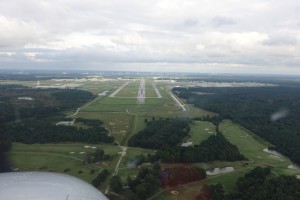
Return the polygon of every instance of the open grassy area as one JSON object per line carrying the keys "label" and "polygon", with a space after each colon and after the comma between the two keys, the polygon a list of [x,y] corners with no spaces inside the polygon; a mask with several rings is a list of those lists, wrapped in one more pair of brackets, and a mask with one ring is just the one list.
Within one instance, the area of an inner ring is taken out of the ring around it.
{"label": "open grassy area", "polygon": [[133,81],[128,84],[121,90],[114,96],[116,97],[131,97],[136,98],[138,94],[138,90],[140,85],[140,80],[137,80]]}
{"label": "open grassy area", "polygon": [[188,142],[193,142],[193,145],[195,145],[199,144],[210,136],[215,134],[215,131],[216,127],[212,123],[204,121],[195,121],[195,120],[190,123],[191,130],[189,134],[190,137],[185,141]]}
{"label": "open grassy area", "polygon": [[[97,98],[81,107],[77,115],[71,118],[80,117],[90,119],[98,119],[103,121],[104,125],[120,144],[126,146],[128,140],[132,135],[146,127],[145,120],[152,121],[152,117],[159,118],[168,118],[181,117],[192,118],[201,117],[215,114],[201,109],[196,108],[192,105],[187,105],[188,110],[183,112],[170,97],[166,91],[171,84],[166,82],[157,82],[156,86],[163,98],[158,98],[152,84],[154,80],[145,78],[146,98],[145,104],[137,105],[136,100],[140,80],[132,81],[113,97],[106,96]],[[95,145],[77,143],[59,144],[37,144],[29,145],[14,143],[10,153],[9,154],[14,166],[22,171],[26,170],[49,171],[53,171],[65,173],[75,176],[90,182],[96,176],[96,172],[101,169],[105,168],[113,172],[120,158],[119,150],[119,146],[101,144]],[[245,162],[213,162],[211,163],[198,163],[194,165],[208,169],[216,167],[225,167],[232,166],[237,170],[226,175],[209,177],[205,182],[210,183],[220,182],[225,184],[226,191],[232,190],[235,180],[253,166],[252,163],[245,167]],[[125,156],[123,157],[118,170],[118,175],[125,181],[128,175],[137,175],[139,168],[128,168],[127,163],[136,156],[142,154],[146,156],[149,153],[154,153],[154,151],[140,148],[128,148]],[[192,141],[197,144],[214,134],[215,126],[209,122],[193,121],[191,125],[190,137],[186,141]],[[107,153],[116,156],[110,161],[101,162],[94,166],[82,164],[83,155],[80,152],[95,152],[90,148],[85,148],[86,145],[101,148]],[[115,80],[117,81],[100,82],[86,81],[82,83],[81,89],[88,90],[96,95],[108,89],[111,93],[129,80]],[[204,183],[204,181],[176,188],[180,193],[180,195],[197,195]],[[155,199],[171,199],[175,196],[169,196],[170,191],[166,191]],[[285,168],[285,164],[276,168],[276,172],[286,173]],[[108,180],[99,187],[102,191],[107,187]],[[222,131],[232,130],[228,127],[222,124]],[[53,84],[50,80],[41,84]],[[75,111],[69,111],[66,115],[72,115]],[[95,174],[90,174],[93,169]],[[78,126],[82,126],[82,124],[74,124]],[[232,143],[239,142],[234,140]]]}
{"label": "open grassy area", "polygon": [[237,179],[243,175],[257,166],[271,167],[274,176],[281,175],[295,175],[300,174],[300,170],[287,169],[289,165],[292,164],[290,160],[284,157],[278,157],[265,152],[262,150],[271,145],[266,141],[256,135],[255,135],[245,128],[233,123],[228,120],[224,120],[220,126],[220,130],[227,139],[233,144],[237,145],[241,153],[246,156],[250,160],[247,162],[239,162],[229,163],[231,162],[218,163],[210,167],[234,167],[235,171],[218,176],[212,176],[206,180],[206,183],[213,184],[220,183],[224,185],[226,194],[231,191],[235,188],[235,183]]}
{"label": "open grassy area", "polygon": [[[195,199],[198,194],[203,193],[205,192],[204,185],[203,181],[198,181],[200,182],[191,183],[183,186],[170,188],[163,191],[159,196],[152,198],[154,200],[166,200],[185,199]],[[172,194],[174,191],[179,193],[177,194]]]}
{"label": "open grassy area", "polygon": [[31,87],[36,85],[38,83],[35,81],[28,81],[12,80],[0,80],[0,84],[4,84],[5,85],[10,84],[21,85]]}
{"label": "open grassy area", "polygon": [[[300,170],[288,169],[288,166],[293,163],[284,157],[277,157],[263,151],[266,148],[271,145],[266,141],[250,132],[250,131],[228,120],[224,120],[220,126],[220,130],[227,139],[233,144],[237,145],[241,153],[246,156],[249,160],[248,161],[228,162],[224,162],[218,161],[207,163],[197,163],[192,165],[203,168],[206,170],[217,168],[229,167],[233,167],[234,171],[228,173],[210,176],[209,176],[203,181],[196,182],[194,183],[176,187],[171,189],[177,191],[181,194],[188,195],[196,195],[192,191],[196,190],[200,191],[203,183],[211,184],[215,184],[219,183],[223,184],[226,193],[234,190],[236,186],[235,184],[238,178],[242,176],[257,166],[261,166],[266,167],[270,166],[272,168],[273,176],[282,175],[300,175]],[[184,199],[182,195],[175,196],[170,193],[170,190],[166,190],[158,195],[153,199],[157,200],[166,199]],[[197,127],[197,124],[193,124],[191,127],[191,132],[196,131],[202,126]],[[195,138],[195,140],[199,140],[204,138]]]}
{"label": "open grassy area", "polygon": [[291,164],[290,160],[284,157],[277,157],[263,151],[263,149],[264,149],[272,145],[265,145],[268,143],[266,142],[263,143],[258,141],[253,137],[253,133],[250,132],[238,125],[233,123],[228,120],[224,120],[220,126],[220,130],[229,141],[234,144],[237,145],[241,153],[247,157],[248,159],[252,161],[258,165],[265,166],[273,166],[275,171],[277,167],[281,166],[285,166],[286,167]]}
{"label": "open grassy area", "polygon": [[146,157],[147,157],[147,154],[154,154],[154,151],[152,150],[144,149],[140,148],[136,148],[128,147],[126,154],[126,156],[122,161],[122,162],[120,166],[122,168],[127,167],[128,161],[132,161],[135,157],[142,154]]}
{"label": "open grassy area", "polygon": [[[13,143],[11,150],[13,152],[39,152],[50,153],[66,155],[72,155],[72,156],[77,158],[82,159],[82,155],[78,154],[81,152],[87,152],[92,153],[96,150],[95,149],[89,148],[85,148],[85,146],[87,146],[99,148],[103,149],[107,154],[116,154],[119,150],[120,149],[116,146],[104,144],[94,144],[74,143],[62,143],[56,144],[52,143],[42,144],[31,144]],[[70,152],[74,152],[74,154],[70,154]]]}
{"label": "open grassy area", "polygon": [[125,81],[119,80],[115,80],[113,81],[104,81],[98,82],[90,81],[84,82],[84,83],[80,88],[84,89],[85,90],[89,91],[96,95],[104,91],[109,91],[109,93],[111,93],[123,84],[124,84]]}
{"label": "open grassy area", "polygon": [[[113,171],[115,165],[118,158],[119,147],[110,145],[94,144],[71,143],[63,144],[35,144],[29,145],[18,143],[14,143],[10,152],[9,153],[9,157],[14,168],[19,168],[19,171],[52,171],[56,172],[69,174],[80,178],[89,182],[95,177],[98,171],[104,168],[110,169],[108,171]],[[80,152],[86,152],[93,153],[96,149],[88,148],[83,147],[85,146],[89,146],[103,149],[106,154],[110,154],[114,157],[112,160],[100,162],[96,164],[91,164],[83,165],[83,154]]]}
{"label": "open grassy area", "polygon": [[153,80],[151,80],[147,79],[145,82],[146,97],[150,97],[157,98],[157,95],[154,89],[152,84],[153,82]]}
{"label": "open grassy area", "polygon": [[117,141],[121,142],[125,136],[129,133],[131,133],[132,128],[134,125],[134,121],[135,117],[132,115],[125,112],[123,113],[112,113],[92,112],[81,112],[77,115],[80,117],[90,119],[97,119],[103,121],[104,125],[104,127],[108,129],[111,135],[114,136]]}
{"label": "open grassy area", "polygon": [[61,156],[42,153],[37,153],[15,152],[11,152],[9,155],[13,167],[19,169],[19,171],[48,171],[68,174],[82,179],[89,182],[95,177],[98,171],[103,168],[95,166],[89,165],[83,165],[82,161],[71,158]]}

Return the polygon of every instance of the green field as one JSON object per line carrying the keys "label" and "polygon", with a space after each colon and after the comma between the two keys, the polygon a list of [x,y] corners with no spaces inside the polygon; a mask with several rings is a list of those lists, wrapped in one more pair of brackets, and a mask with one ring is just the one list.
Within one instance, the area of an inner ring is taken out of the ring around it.
{"label": "green field", "polygon": [[146,96],[147,98],[151,97],[149,98],[157,98],[157,95],[152,84],[154,82],[151,80],[146,80],[145,84]]}
{"label": "green field", "polygon": [[140,80],[137,80],[133,81],[128,84],[120,91],[114,96],[116,97],[129,97],[136,98],[138,94],[138,90],[140,85]]}
{"label": "green field", "polygon": [[227,139],[233,144],[237,145],[241,153],[246,156],[250,160],[247,162],[243,162],[227,163],[219,167],[231,166],[234,167],[235,171],[208,179],[206,182],[210,184],[222,183],[225,187],[225,192],[227,193],[231,191],[235,188],[235,183],[238,178],[242,176],[249,171],[257,166],[271,167],[274,176],[281,175],[300,175],[300,170],[289,169],[288,166],[292,164],[290,160],[284,157],[278,157],[265,152],[262,150],[272,145],[255,135],[248,130],[228,120],[224,120],[220,126],[220,130]]}
{"label": "green field", "polygon": [[209,136],[214,135],[215,135],[215,131],[216,127],[212,123],[204,121],[192,121],[190,125],[191,129],[191,130],[189,134],[190,137],[185,141],[188,142],[193,142],[193,145],[197,145],[201,143],[202,141],[206,140]]}
{"label": "green field", "polygon": [[123,84],[124,84],[124,81],[118,80],[114,80],[116,81],[104,81],[98,82],[88,81],[83,84],[80,88],[81,88],[85,90],[89,91],[96,95],[104,91],[109,91],[109,93],[111,93],[117,88]]}
{"label": "green field", "polygon": [[[14,143],[10,152],[9,153],[9,157],[11,161],[13,167],[19,169],[19,171],[50,171],[69,174],[80,178],[89,182],[94,179],[99,170],[101,170],[104,168],[108,168],[114,167],[118,157],[119,148],[116,146],[105,145],[83,144],[79,143],[65,144],[35,144],[29,145],[17,143]],[[83,165],[83,154],[80,154],[80,152],[86,152],[93,153],[96,149],[88,148],[83,147],[86,146],[91,146],[103,149],[107,155],[108,154],[113,155],[115,158],[109,161],[100,162],[100,163],[91,165],[91,164]]]}
{"label": "green field", "polygon": [[252,133],[243,128],[236,124],[235,124],[228,120],[224,120],[220,126],[220,130],[227,139],[232,143],[237,145],[241,153],[245,155],[250,161],[260,163],[258,164],[267,165],[285,165],[287,166],[292,163],[288,160],[289,159],[283,158],[275,157],[270,154],[263,151],[263,149],[264,149],[272,145],[265,142],[263,143],[258,141],[254,138]]}
{"label": "green field", "polygon": [[[202,163],[192,164],[195,166],[203,168],[207,170],[219,167],[219,168],[228,167],[233,167],[234,171],[227,173],[217,175],[209,176],[203,181],[201,181],[173,188],[171,189],[174,190],[179,191],[180,194],[184,194],[185,196],[196,195],[193,191],[197,190],[200,191],[204,183],[211,184],[215,184],[219,183],[223,184],[226,193],[234,190],[236,186],[235,184],[237,179],[257,166],[271,167],[273,176],[284,175],[300,175],[300,170],[289,169],[288,166],[292,164],[289,159],[282,157],[277,157],[263,151],[266,147],[271,146],[269,143],[255,135],[248,130],[228,120],[224,120],[220,126],[220,130],[225,137],[233,144],[237,145],[241,153],[249,159],[248,161],[228,162],[221,162],[219,161],[207,163]],[[170,192],[170,190],[166,190],[152,199],[159,200],[172,199],[175,197]],[[200,132],[203,124],[214,126],[207,122],[200,122],[199,126],[195,123],[191,125],[191,132],[194,133]],[[188,139],[194,138],[194,141],[206,139],[203,137],[197,137],[191,133],[192,137]]]}
{"label": "green field", "polygon": [[[188,111],[183,112],[170,97],[167,90],[170,85],[176,85],[166,82],[156,82],[156,86],[163,98],[158,98],[152,84],[155,82],[151,79],[145,79],[146,99],[145,104],[136,104],[136,98],[141,78],[131,82],[120,91],[115,97],[103,96],[99,96],[92,101],[82,106],[77,114],[74,116],[75,110],[66,112],[66,115],[76,119],[78,117],[102,120],[104,126],[120,145],[126,146],[130,137],[146,127],[145,119],[151,121],[153,117],[157,118],[172,118],[176,117],[197,118],[209,115],[212,116],[216,114],[200,109],[196,108],[192,105],[187,104]],[[98,163],[94,165],[83,165],[83,155],[79,152],[93,152],[93,149],[83,147],[89,144],[74,143],[64,144],[39,144],[27,145],[18,143],[14,143],[12,149],[9,154],[14,167],[18,168],[22,171],[28,170],[41,171],[52,171],[70,174],[90,182],[96,176],[96,172],[104,168],[113,173],[120,158],[120,147],[106,144],[90,145],[98,148],[102,148],[107,154],[114,155],[113,160]],[[224,121],[221,126],[221,130],[228,139],[234,144],[238,145],[242,153],[252,161],[244,162],[224,162],[196,163],[195,166],[201,167],[207,170],[217,167],[226,167],[230,166],[234,167],[235,171],[225,174],[214,176],[209,176],[207,180],[175,188],[182,194],[187,195],[195,194],[200,191],[204,183],[224,183],[226,192],[231,191],[237,178],[245,173],[257,165],[274,165],[274,172],[281,174],[300,174],[300,173],[287,169],[290,162],[286,160],[282,161],[260,150],[269,145],[257,137],[252,140],[241,140],[244,135],[249,133],[246,130],[227,121]],[[185,141],[191,141],[196,145],[210,136],[215,134],[215,126],[209,122],[199,121],[194,120],[190,123],[191,131]],[[122,158],[117,173],[125,181],[128,175],[136,176],[140,168],[128,168],[128,162],[133,160],[135,156],[142,154],[146,156],[155,152],[154,151],[140,148],[127,148],[126,155]],[[116,80],[114,81],[95,82],[91,81],[82,82],[82,89],[90,91],[96,95],[106,90],[112,93],[129,80]],[[170,191],[165,191],[158,195],[155,199],[170,199]],[[108,180],[100,186],[100,190],[104,191],[108,183]],[[40,82],[44,85],[53,84],[53,81]],[[76,126],[82,127],[82,124],[74,122]]]}

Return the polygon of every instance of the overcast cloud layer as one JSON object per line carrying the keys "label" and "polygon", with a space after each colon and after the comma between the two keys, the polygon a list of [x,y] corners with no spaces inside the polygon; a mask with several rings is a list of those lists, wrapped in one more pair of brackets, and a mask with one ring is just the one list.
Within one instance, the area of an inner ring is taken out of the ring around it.
{"label": "overcast cloud layer", "polygon": [[294,0],[183,0],[25,0],[0,0],[0,69],[58,69],[69,70],[80,69],[113,70],[167,71],[250,73],[269,73],[300,74],[300,0]]}

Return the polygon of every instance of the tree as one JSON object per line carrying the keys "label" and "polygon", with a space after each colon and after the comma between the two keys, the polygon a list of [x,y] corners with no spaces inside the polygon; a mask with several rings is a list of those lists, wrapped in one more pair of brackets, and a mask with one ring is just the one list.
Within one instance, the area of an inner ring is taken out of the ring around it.
{"label": "tree", "polygon": [[99,186],[101,183],[102,182],[106,179],[109,174],[109,172],[105,169],[103,170],[98,174],[96,178],[92,180],[92,185],[96,187],[100,187]]}
{"label": "tree", "polygon": [[223,200],[224,198],[224,189],[222,185],[220,184],[215,184],[217,185],[212,185],[210,186],[212,194],[212,199],[215,200]]}
{"label": "tree", "polygon": [[94,154],[94,162],[97,162],[103,160],[104,154],[104,150],[100,149],[97,149]]}
{"label": "tree", "polygon": [[110,180],[109,184],[112,190],[117,193],[121,192],[123,187],[122,184],[121,178],[119,176],[115,175],[116,176],[113,176]]}
{"label": "tree", "polygon": [[91,163],[91,154],[88,152],[87,152],[83,154],[83,165],[85,165]]}

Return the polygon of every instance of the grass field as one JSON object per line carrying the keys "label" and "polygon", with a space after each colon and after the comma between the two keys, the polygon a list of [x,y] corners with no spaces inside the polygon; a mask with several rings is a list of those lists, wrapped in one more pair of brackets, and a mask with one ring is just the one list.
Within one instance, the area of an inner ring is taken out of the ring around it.
{"label": "grass field", "polygon": [[237,145],[241,153],[246,156],[249,160],[249,162],[235,162],[231,164],[227,163],[220,167],[230,166],[234,167],[235,171],[207,180],[206,182],[210,184],[222,183],[225,187],[225,192],[227,193],[231,191],[235,188],[235,183],[238,178],[257,166],[268,167],[270,166],[272,168],[273,176],[282,175],[296,175],[300,174],[300,170],[287,169],[289,165],[292,164],[290,160],[286,158],[282,157],[277,157],[263,151],[266,148],[271,145],[266,141],[250,132],[250,131],[228,120],[224,120],[220,126],[220,130],[227,139],[233,144]]}
{"label": "grass field", "polygon": [[11,80],[0,80],[0,84],[6,85],[9,84],[13,84],[27,86],[29,87],[36,86],[37,82],[35,81],[27,81]]}
{"label": "grass field", "polygon": [[83,165],[81,161],[70,158],[54,155],[39,153],[35,153],[11,152],[9,154],[11,162],[14,168],[18,168],[20,172],[21,171],[46,171],[62,173],[68,174],[82,179],[90,183],[92,179],[94,179],[98,171],[102,169],[99,167],[88,165]]}
{"label": "grass field", "polygon": [[114,81],[104,81],[98,82],[88,81],[83,84],[80,88],[84,89],[85,90],[89,91],[96,95],[104,91],[109,91],[111,93],[117,88],[121,86],[126,81],[116,80]]}
{"label": "grass field", "polygon": [[[241,153],[245,155],[249,160],[253,161],[255,164],[263,166],[273,166],[275,171],[277,167],[281,168],[282,167],[286,167],[286,168],[292,163],[287,158],[283,157],[277,157],[263,151],[263,149],[264,149],[271,145],[266,142],[262,143],[257,140],[253,137],[253,133],[250,132],[238,125],[233,123],[228,120],[224,120],[220,126],[220,129],[224,136],[232,143],[237,145]],[[297,172],[300,173],[300,171]]]}
{"label": "grass field", "polygon": [[[204,183],[211,184],[215,184],[219,183],[223,184],[226,193],[234,190],[236,186],[235,184],[238,178],[242,176],[257,166],[268,167],[270,166],[272,168],[273,176],[282,175],[300,175],[300,170],[288,169],[288,166],[293,163],[286,158],[282,157],[277,157],[263,151],[266,148],[271,145],[266,141],[250,132],[250,131],[228,120],[224,120],[220,126],[220,130],[227,139],[233,144],[237,145],[241,153],[246,156],[249,160],[248,161],[228,162],[223,162],[219,161],[207,163],[197,163],[192,165],[203,168],[206,170],[212,169],[217,167],[221,168],[226,167],[233,167],[234,171],[228,173],[210,176],[209,176],[203,181],[197,182],[190,184],[177,187],[171,189],[177,191],[181,194],[188,196],[195,195],[194,190],[200,191]],[[172,199],[184,199],[182,195],[175,196],[170,193],[170,190],[166,190],[158,195],[153,199],[157,200]],[[201,131],[201,124],[198,127],[197,124],[192,124],[191,130],[196,132]],[[195,141],[200,140],[205,138],[203,137],[201,138],[193,136]],[[202,122],[207,123],[209,124],[209,122]]]}
{"label": "grass field", "polygon": [[119,142],[121,142],[126,135],[131,132],[132,129],[135,124],[134,123],[135,117],[132,115],[125,112],[126,113],[116,113],[118,112],[113,113],[93,112],[80,112],[77,117],[80,117],[90,119],[97,119],[103,121],[104,125],[104,127],[108,129],[111,135],[115,137],[115,139]]}
{"label": "grass field", "polygon": [[[88,81],[80,82],[80,89],[89,91],[94,94],[98,94],[106,90],[112,93],[125,83],[129,81],[129,84],[117,93],[115,97],[104,96],[98,97],[81,107],[77,115],[71,117],[74,118],[80,117],[90,119],[98,119],[102,121],[109,132],[121,145],[126,146],[130,137],[146,127],[145,119],[150,120],[154,117],[156,118],[164,118],[185,117],[190,119],[200,117],[217,115],[213,113],[198,108],[186,103],[187,111],[183,112],[170,97],[167,91],[170,87],[177,85],[187,86],[187,83],[173,83],[165,81],[157,82],[151,79],[145,79],[145,83],[146,97],[145,104],[137,104],[136,99],[141,79],[132,80],[115,80],[105,81]],[[39,144],[27,145],[18,143],[14,143],[9,155],[14,168],[19,168],[20,171],[51,171],[69,174],[80,178],[89,182],[96,177],[97,172],[104,168],[108,169],[112,173],[115,169],[120,158],[120,148],[114,145],[100,144],[95,145],[91,144],[74,143],[62,144]],[[274,156],[262,150],[271,145],[261,138],[252,133],[248,130],[228,120],[224,120],[220,126],[220,130],[231,143],[237,145],[241,153],[249,159],[248,161],[228,162],[224,162],[218,161],[206,163],[196,163],[192,165],[208,170],[219,167],[233,167],[234,171],[228,173],[211,176],[208,176],[205,180],[183,185],[163,191],[153,198],[158,200],[167,199],[194,199],[196,195],[203,191],[203,184],[215,184],[220,183],[224,185],[225,191],[227,193],[235,189],[235,183],[238,178],[257,166],[272,166],[273,176],[282,175],[300,175],[300,170],[287,169],[292,163],[287,158]],[[126,155],[121,159],[118,174],[124,182],[128,175],[133,176],[137,175],[139,168],[128,168],[128,162],[132,160],[136,156],[141,154],[145,155],[154,153],[154,151],[140,148],[127,148]],[[209,122],[198,121],[194,120],[190,125],[191,129],[190,136],[185,140],[198,144],[206,139],[211,135],[215,135],[215,126]],[[93,152],[96,150],[89,148],[85,148],[86,145],[103,149],[106,153],[114,156],[113,160],[98,163],[95,165],[83,165],[83,154],[80,152]],[[29,86],[36,86],[36,81],[9,81],[11,83]],[[64,82],[51,81],[40,81],[40,85],[66,84]],[[158,98],[153,86],[154,81],[162,97]],[[104,191],[108,183],[109,179],[100,186],[101,191]],[[179,191],[178,195],[171,194],[172,190]],[[65,113],[71,116],[76,110]],[[0,84],[7,84],[7,81],[0,81]],[[82,124],[75,124],[81,127]]]}
{"label": "grass field", "polygon": [[[91,119],[98,119],[104,122],[104,126],[109,130],[111,135],[115,137],[122,145],[126,144],[129,138],[134,134],[145,127],[145,123],[144,122],[145,118],[151,119],[153,117],[160,118],[184,117],[200,117],[210,115],[210,113],[190,106],[189,110],[185,112],[181,111],[167,93],[166,90],[167,85],[157,84],[157,87],[163,98],[147,98],[145,104],[136,104],[136,98],[116,98],[120,96],[126,97],[124,96],[130,93],[134,90],[138,90],[140,80],[131,82],[127,85],[118,93],[117,93],[115,98],[106,96],[97,98],[91,102],[85,105],[81,108],[79,114],[75,117],[81,117]],[[156,94],[152,84],[154,80],[146,79],[146,92],[151,90],[156,97]]]}
{"label": "grass field", "polygon": [[126,156],[124,160],[123,159],[120,167],[122,168],[123,167],[127,167],[128,162],[133,160],[136,156],[143,154],[146,158],[147,156],[147,154],[153,154],[154,152],[155,151],[146,149],[138,148],[134,148],[128,147],[126,154]]}
{"label": "grass field", "polygon": [[114,96],[116,97],[129,97],[136,98],[138,94],[138,90],[140,85],[140,80],[137,80],[133,81],[128,84],[120,91]]}
{"label": "grass field", "polygon": [[[116,161],[118,157],[118,153],[119,149],[117,146],[101,145],[75,143],[69,144],[35,144],[29,145],[17,143],[14,143],[10,152],[9,153],[9,157],[14,168],[19,168],[19,171],[50,171],[69,174],[80,178],[89,182],[94,179],[99,170],[106,168],[114,167]],[[80,154],[80,152],[88,152],[92,153],[96,150],[89,148],[85,148],[86,145],[90,146],[94,146],[100,148],[104,150],[106,154],[114,155],[112,156],[116,157],[112,160],[98,163],[97,165],[83,165],[83,154]]]}
{"label": "grass field", "polygon": [[147,79],[145,83],[146,97],[154,98],[157,98],[157,95],[154,89],[152,84],[153,82],[153,81],[148,79],[148,81]]}
{"label": "grass field", "polygon": [[[191,183],[183,186],[177,187],[169,188],[165,190],[159,195],[156,197],[150,199],[157,200],[165,200],[190,199],[192,200],[196,198],[198,194],[203,193],[204,187],[203,189],[204,184],[203,181],[198,181],[200,182]],[[173,190],[174,191],[178,192],[178,194],[172,194]]]}
{"label": "grass field", "polygon": [[103,149],[105,153],[112,154],[116,154],[119,150],[120,149],[116,146],[109,145],[105,144],[95,144],[75,143],[70,143],[54,144],[50,143],[44,144],[31,144],[31,145],[19,143],[13,143],[13,145],[11,149],[12,152],[39,152],[50,153],[66,155],[72,155],[69,153],[74,151],[74,155],[73,153],[72,156],[77,158],[82,159],[82,157],[79,153],[85,151],[83,152],[88,152],[92,153],[96,150],[91,148],[86,148],[83,146],[90,146]]}
{"label": "grass field", "polygon": [[193,145],[195,145],[199,144],[210,136],[215,134],[215,131],[216,127],[212,123],[204,121],[192,121],[190,125],[191,129],[190,134],[189,132],[190,138],[187,139],[186,142],[193,142]]}

